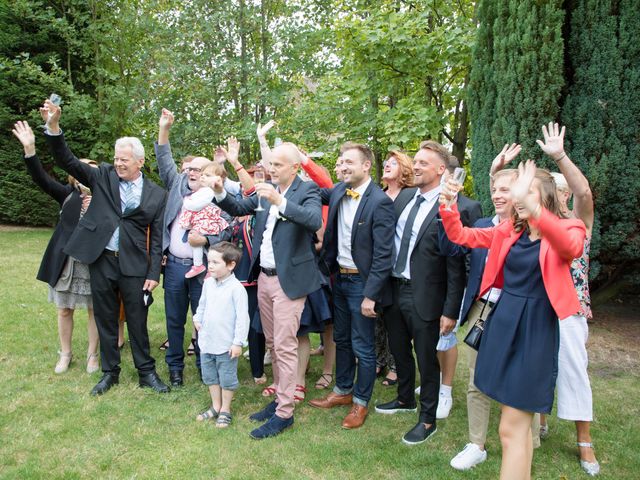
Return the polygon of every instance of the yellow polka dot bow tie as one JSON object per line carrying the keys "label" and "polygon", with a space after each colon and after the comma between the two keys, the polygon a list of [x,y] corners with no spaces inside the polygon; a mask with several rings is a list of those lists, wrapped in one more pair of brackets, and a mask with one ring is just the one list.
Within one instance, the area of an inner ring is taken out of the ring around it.
{"label": "yellow polka dot bow tie", "polygon": [[347,188],[345,192],[345,195],[355,200],[358,200],[360,197],[360,193],[350,188]]}

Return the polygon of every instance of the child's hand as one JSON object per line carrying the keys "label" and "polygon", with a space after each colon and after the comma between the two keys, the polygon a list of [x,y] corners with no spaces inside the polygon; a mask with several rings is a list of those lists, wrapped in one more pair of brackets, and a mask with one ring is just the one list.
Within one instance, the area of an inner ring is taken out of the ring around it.
{"label": "child's hand", "polygon": [[242,347],[238,345],[232,345],[232,346],[229,351],[231,359],[240,357],[240,356],[242,353]]}
{"label": "child's hand", "polygon": [[196,321],[193,322],[196,330],[199,331],[200,331],[201,327],[201,323]]}

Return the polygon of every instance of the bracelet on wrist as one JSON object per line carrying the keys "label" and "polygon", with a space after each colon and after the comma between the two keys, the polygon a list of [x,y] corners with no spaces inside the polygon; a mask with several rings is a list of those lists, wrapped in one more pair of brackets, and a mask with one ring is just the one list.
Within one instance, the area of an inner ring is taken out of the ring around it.
{"label": "bracelet on wrist", "polygon": [[561,160],[567,156],[565,152],[563,152],[563,154],[558,159],[554,159],[555,164],[556,163],[559,163]]}
{"label": "bracelet on wrist", "polygon": [[235,167],[235,171],[238,172],[246,168],[242,165],[241,165],[237,167]]}

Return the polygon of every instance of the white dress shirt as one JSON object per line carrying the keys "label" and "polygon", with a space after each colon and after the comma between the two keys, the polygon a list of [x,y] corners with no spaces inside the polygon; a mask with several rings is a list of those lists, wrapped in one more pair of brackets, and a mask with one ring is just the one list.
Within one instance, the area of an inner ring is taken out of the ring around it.
{"label": "white dress shirt", "polygon": [[359,198],[355,199],[345,194],[345,195],[340,201],[338,212],[338,250],[337,261],[341,268],[357,269],[352,257],[352,244],[351,244],[354,219],[359,205],[366,190],[371,182],[371,178],[366,182],[353,190],[361,195]]}
{"label": "white dress shirt", "polygon": [[394,242],[395,247],[394,262],[394,267],[397,259],[405,226],[411,209],[415,205],[415,200],[418,196],[422,196],[424,200],[420,205],[419,209],[414,221],[409,244],[406,266],[404,270],[401,274],[405,279],[411,279],[410,266],[411,255],[415,245],[419,231],[428,214],[431,210],[437,201],[442,188],[439,184],[438,186],[422,195],[418,189],[414,198],[406,206],[402,212],[397,222],[396,226]]}
{"label": "white dress shirt", "polygon": [[[288,190],[288,186],[281,194],[283,198],[280,206],[270,205],[268,216],[266,223],[261,245],[260,250],[260,266],[266,268],[275,269],[276,265],[272,242],[272,236],[276,222],[281,215],[284,215],[285,209],[286,211],[287,200],[284,196]],[[215,198],[218,203],[226,197],[226,192],[224,191],[220,194],[215,194]]]}

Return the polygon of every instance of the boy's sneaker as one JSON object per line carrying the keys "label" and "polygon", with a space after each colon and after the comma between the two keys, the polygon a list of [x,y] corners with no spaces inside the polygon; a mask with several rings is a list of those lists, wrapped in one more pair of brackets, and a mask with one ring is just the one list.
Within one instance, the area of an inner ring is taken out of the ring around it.
{"label": "boy's sneaker", "polygon": [[436,419],[444,419],[448,417],[451,410],[453,401],[452,402],[452,397],[449,396],[439,395],[439,399],[437,409],[436,415]]}
{"label": "boy's sneaker", "polygon": [[185,278],[193,278],[204,272],[207,268],[203,265],[195,266],[195,265],[191,267],[191,269],[185,274]]}
{"label": "boy's sneaker", "polygon": [[274,414],[267,422],[260,427],[250,432],[250,436],[255,439],[262,439],[275,436],[281,433],[286,429],[292,426],[294,422],[293,416],[287,419],[281,418]]}
{"label": "boy's sneaker", "polygon": [[463,450],[452,459],[450,463],[451,467],[458,470],[468,470],[483,462],[487,459],[487,454],[486,450],[481,450],[475,443],[468,443]]}

